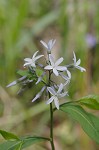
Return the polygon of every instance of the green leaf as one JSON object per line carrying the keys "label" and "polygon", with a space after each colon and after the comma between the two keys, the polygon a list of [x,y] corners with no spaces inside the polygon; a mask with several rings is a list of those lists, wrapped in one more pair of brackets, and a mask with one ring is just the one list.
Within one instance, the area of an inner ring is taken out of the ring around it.
{"label": "green leaf", "polygon": [[36,73],[38,77],[41,76],[44,71],[40,70],[42,69],[37,69],[36,67]]}
{"label": "green leaf", "polygon": [[28,70],[18,70],[17,73],[22,76],[27,76],[29,74]]}
{"label": "green leaf", "polygon": [[42,137],[24,137],[20,138],[20,140],[12,141],[7,141],[3,143],[0,144],[0,150],[19,150],[29,147],[31,145],[37,143],[35,142],[40,142],[46,140],[51,141],[49,139]]}
{"label": "green leaf", "polygon": [[22,149],[27,147],[37,142],[42,142],[40,141],[49,140],[47,138],[39,137],[24,137],[26,138],[22,138],[23,143],[22,148]]}
{"label": "green leaf", "polygon": [[9,148],[11,148],[15,143],[16,145],[17,141],[5,141],[7,142],[0,143],[0,150],[9,150]]}
{"label": "green leaf", "polygon": [[68,103],[64,103],[66,104],[63,104],[60,106],[60,110],[66,113],[70,113],[68,114],[79,123],[83,129],[88,135],[89,136],[98,143],[99,143],[99,118],[95,116],[90,113],[87,112],[80,106]]}
{"label": "green leaf", "polygon": [[99,96],[97,95],[91,95],[83,97],[77,101],[79,104],[84,105],[89,108],[97,110],[99,110]]}
{"label": "green leaf", "polygon": [[2,135],[5,140],[19,140],[19,138],[15,135],[9,132],[3,131],[5,130],[0,130],[0,134]]}
{"label": "green leaf", "polygon": [[17,141],[7,141],[3,143],[0,144],[0,150],[21,150],[21,149],[23,142],[21,141],[15,140]]}
{"label": "green leaf", "polygon": [[17,142],[8,149],[9,150],[21,150],[23,142],[21,141],[19,141]]}

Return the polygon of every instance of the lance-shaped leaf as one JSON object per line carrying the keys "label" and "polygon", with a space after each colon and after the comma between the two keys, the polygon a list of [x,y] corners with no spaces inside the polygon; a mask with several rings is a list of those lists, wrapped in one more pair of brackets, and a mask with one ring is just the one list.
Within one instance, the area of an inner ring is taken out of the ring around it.
{"label": "lance-shaped leaf", "polygon": [[9,132],[3,131],[5,130],[0,130],[0,134],[2,135],[5,140],[19,140],[19,138],[14,134]]}
{"label": "lance-shaped leaf", "polygon": [[98,144],[99,142],[99,118],[95,116],[90,113],[86,112],[83,108],[77,105],[72,104],[68,103],[66,103],[60,106],[60,110],[61,110],[66,113],[67,113],[80,124],[83,129],[87,134],[87,135],[97,142]]}
{"label": "lance-shaped leaf", "polygon": [[79,104],[84,105],[87,107],[92,109],[99,110],[99,95],[89,95],[84,97],[83,97],[77,101]]}
{"label": "lance-shaped leaf", "polygon": [[23,137],[21,138],[19,139],[21,140],[11,141],[7,141],[3,143],[0,144],[0,150],[20,150],[28,147],[32,145],[33,144],[38,143],[36,142],[41,142],[45,140],[50,141],[50,139],[42,137]]}

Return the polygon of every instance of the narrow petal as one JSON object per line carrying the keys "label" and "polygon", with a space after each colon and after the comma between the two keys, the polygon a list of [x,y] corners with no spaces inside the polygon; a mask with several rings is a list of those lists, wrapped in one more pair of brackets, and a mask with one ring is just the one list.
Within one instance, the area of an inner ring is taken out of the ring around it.
{"label": "narrow petal", "polygon": [[55,90],[53,88],[49,87],[47,89],[52,95],[56,95],[57,94]]}
{"label": "narrow petal", "polygon": [[45,86],[41,89],[40,93],[41,91],[41,95],[43,92],[46,88],[46,86]]}
{"label": "narrow petal", "polygon": [[81,71],[81,72],[86,71],[86,69],[82,67],[78,66],[75,67]]}
{"label": "narrow petal", "polygon": [[54,99],[54,96],[53,96],[48,100],[47,100],[46,104],[50,104]]}
{"label": "narrow petal", "polygon": [[66,71],[68,69],[64,66],[57,66],[56,69],[60,71]]}
{"label": "narrow petal", "polygon": [[68,80],[68,77],[63,74],[61,72],[59,73],[60,75],[63,79]]}
{"label": "narrow petal", "polygon": [[26,63],[22,66],[26,66],[32,64],[30,63]]}
{"label": "narrow petal", "polygon": [[41,90],[35,97],[32,101],[33,102],[39,98],[40,98],[42,94],[46,87],[45,85]]}
{"label": "narrow petal", "polygon": [[43,41],[42,40],[40,41],[44,47],[48,49],[48,48],[47,44]]}
{"label": "narrow petal", "polygon": [[45,55],[39,55],[34,58],[35,61],[40,58],[44,56]]}
{"label": "narrow petal", "polygon": [[32,59],[35,58],[35,57],[39,51],[37,51],[33,54]]}
{"label": "narrow petal", "polygon": [[59,110],[59,101],[57,97],[55,97],[54,100],[55,105],[58,110]]}
{"label": "narrow petal", "polygon": [[31,62],[33,60],[29,58],[25,58],[24,61]]}
{"label": "narrow petal", "polygon": [[69,70],[67,70],[67,73],[70,80],[71,78],[71,74]]}
{"label": "narrow petal", "polygon": [[38,79],[36,83],[37,84],[42,81],[43,78],[45,74],[45,73],[44,71],[40,77],[38,77]]}
{"label": "narrow petal", "polygon": [[80,59],[76,62],[75,66],[76,66],[80,65],[81,61]]}
{"label": "narrow petal", "polygon": [[44,68],[44,69],[49,70],[53,69],[54,68],[50,65],[49,65],[45,67]]}
{"label": "narrow petal", "polygon": [[57,92],[58,94],[62,92],[63,88],[63,84],[61,83]]}
{"label": "narrow petal", "polygon": [[64,83],[64,87],[65,86],[70,83],[70,79],[69,79]]}
{"label": "narrow petal", "polygon": [[55,63],[55,66],[58,66],[61,62],[62,64],[63,58],[63,57],[59,58]]}
{"label": "narrow petal", "polygon": [[53,72],[57,77],[59,74],[56,68],[53,68]]}
{"label": "narrow petal", "polygon": [[54,66],[54,59],[52,55],[50,53],[49,55],[49,59],[52,66]]}
{"label": "narrow petal", "polygon": [[14,81],[12,82],[6,86],[7,88],[13,86],[17,84],[17,81]]}
{"label": "narrow petal", "polygon": [[59,95],[60,97],[61,98],[66,96],[67,94],[68,96],[68,92],[65,92]]}
{"label": "narrow petal", "polygon": [[48,50],[51,50],[53,47],[56,41],[56,40],[51,39],[48,43]]}
{"label": "narrow petal", "polygon": [[22,76],[22,77],[18,79],[18,81],[22,81],[22,80],[26,79],[27,76]]}
{"label": "narrow petal", "polygon": [[35,63],[31,63],[32,68],[33,67],[36,67]]}
{"label": "narrow petal", "polygon": [[40,94],[37,94],[33,100],[31,101],[33,102],[37,100],[40,96]]}
{"label": "narrow petal", "polygon": [[74,58],[73,59],[75,64],[76,62],[76,56],[74,50],[73,53]]}
{"label": "narrow petal", "polygon": [[51,39],[48,43],[48,50],[51,50],[52,48],[52,41]]}
{"label": "narrow petal", "polygon": [[53,40],[51,50],[54,45],[56,41],[56,40],[57,39]]}

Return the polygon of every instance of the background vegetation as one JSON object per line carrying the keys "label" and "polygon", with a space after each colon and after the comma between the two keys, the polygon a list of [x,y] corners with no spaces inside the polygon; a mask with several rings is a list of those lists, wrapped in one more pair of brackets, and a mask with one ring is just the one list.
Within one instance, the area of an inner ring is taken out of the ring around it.
{"label": "background vegetation", "polygon": [[[99,62],[99,45],[98,41],[99,37],[99,0],[49,0],[51,1],[43,0],[0,0],[0,128],[9,131],[11,131],[21,136],[24,135],[49,135],[49,113],[48,106],[45,105],[45,101],[38,100],[37,102],[31,103],[32,98],[37,92],[39,87],[35,87],[34,89],[27,90],[24,94],[18,96],[16,93],[20,87],[16,86],[9,89],[5,86],[14,80],[19,76],[16,73],[18,69],[22,69],[24,61],[22,60],[26,57],[31,57],[33,53],[37,50],[39,50],[44,53],[44,49],[40,43],[40,40],[44,40],[46,42],[51,39],[57,39],[53,52],[57,58],[63,55],[65,62],[67,64],[72,62],[73,54],[73,49],[77,55],[77,57],[82,59],[81,65],[86,68],[86,73],[81,73],[78,71],[74,71],[72,74],[72,80],[70,84],[68,89],[69,93],[69,97],[64,101],[70,100],[74,100],[86,95],[90,94],[98,94],[99,76],[99,68],[98,70]],[[67,119],[62,112],[56,112],[54,117],[55,121],[54,124],[55,144],[57,150],[84,150],[98,150],[99,146],[95,143],[84,133],[79,125],[74,122],[67,115]],[[88,33],[95,37],[97,42],[94,49],[95,51],[95,55],[90,56],[90,52],[92,48],[87,45],[86,41],[86,37]],[[44,143],[38,146],[34,145],[27,150],[39,150],[50,149],[49,145],[48,143]],[[91,71],[91,61],[93,65],[93,67]],[[94,113],[99,113],[95,111]],[[2,137],[0,139],[2,142]]]}

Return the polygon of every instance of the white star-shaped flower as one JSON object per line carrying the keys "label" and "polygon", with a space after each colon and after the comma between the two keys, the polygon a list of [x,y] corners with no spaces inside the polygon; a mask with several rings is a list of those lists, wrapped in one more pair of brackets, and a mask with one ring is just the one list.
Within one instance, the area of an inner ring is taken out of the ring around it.
{"label": "white star-shaped flower", "polygon": [[52,87],[48,87],[47,89],[50,93],[52,96],[46,103],[49,104],[53,102],[54,101],[56,108],[59,109],[59,100],[58,99],[63,97],[67,95],[67,92],[62,93],[63,87],[64,87],[62,83],[61,83],[59,87],[57,93]]}
{"label": "white star-shaped flower", "polygon": [[50,39],[47,45],[44,41],[40,40],[42,41],[40,41],[44,47],[48,50],[48,53],[51,53],[51,49],[52,49],[56,41],[56,40],[51,39],[51,41]]}
{"label": "white star-shaped flower", "polygon": [[25,58],[24,61],[25,61],[24,68],[25,66],[29,66],[29,65],[33,67],[36,67],[36,64],[35,64],[37,60],[43,56],[45,55],[40,55],[36,56],[38,52],[37,50],[32,57],[32,59],[30,58]]}
{"label": "white star-shaped flower", "polygon": [[73,57],[74,63],[74,67],[80,70],[81,72],[86,71],[86,69],[80,66],[79,66],[81,62],[80,58],[77,62],[76,60],[76,56],[74,52],[73,51],[74,59]]}
{"label": "white star-shaped flower", "polygon": [[57,77],[59,75],[58,71],[64,71],[68,69],[64,66],[59,66],[60,62],[61,64],[63,60],[63,57],[59,58],[55,63],[54,60],[54,59],[52,55],[50,53],[49,55],[49,60],[51,65],[46,66],[44,69],[49,70],[53,70],[53,72]]}

